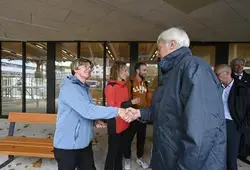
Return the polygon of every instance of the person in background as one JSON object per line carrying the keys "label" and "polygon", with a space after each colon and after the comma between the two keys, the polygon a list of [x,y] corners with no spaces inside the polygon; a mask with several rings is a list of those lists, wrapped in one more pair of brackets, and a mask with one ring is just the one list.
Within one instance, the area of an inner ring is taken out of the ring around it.
{"label": "person in background", "polygon": [[232,60],[230,64],[232,69],[232,78],[236,79],[240,79],[239,80],[250,84],[250,74],[249,74],[244,71],[245,63],[246,63],[244,59],[238,58],[236,58]]}
{"label": "person in background", "polygon": [[[130,96],[128,88],[126,84],[126,80],[129,74],[128,72],[128,68],[124,62],[120,61],[116,61],[111,68],[110,73],[110,79],[105,89],[105,93],[107,101],[107,105],[109,106],[125,108],[131,107],[136,104],[140,103],[139,98],[138,98],[131,100],[130,101]],[[123,169],[122,165],[123,155],[123,132],[129,127],[129,123],[127,123],[122,119],[118,117],[107,120],[109,121],[108,122],[108,151],[105,163],[105,170],[121,170]]]}
{"label": "person in background", "polygon": [[237,160],[239,149],[240,139],[241,133],[245,131],[248,126],[247,123],[248,117],[250,110],[248,110],[248,100],[247,93],[248,89],[247,84],[237,79],[232,79],[232,69],[227,64],[222,64],[215,67],[215,72],[219,80],[221,81],[223,89],[222,99],[223,99],[224,112],[226,121],[227,131],[227,170],[237,170],[238,168],[237,164]]}
{"label": "person in background", "polygon": [[[245,63],[246,63],[244,59],[240,58],[236,58],[231,61],[230,65],[232,69],[232,77],[236,80],[238,80],[247,83],[249,86],[250,84],[250,75],[248,74],[244,71]],[[250,128],[249,130],[242,134],[241,136],[240,143],[239,156],[238,158],[242,161],[247,164],[250,164],[250,162],[247,158],[250,154]]]}
{"label": "person in background", "polygon": [[[91,72],[93,68],[93,64],[89,59],[79,58],[72,62],[71,66],[72,74],[74,75],[66,77],[62,81],[60,87],[57,118],[56,124],[56,128],[54,138],[54,155],[58,165],[58,170],[74,170],[76,167],[80,170],[95,170],[95,167],[91,142],[92,141],[94,120],[103,119],[108,119],[119,116],[126,120],[126,110],[121,108],[111,107],[98,106],[93,104],[91,95],[89,92],[89,87],[86,83],[87,79],[91,76]],[[100,127],[104,127],[106,125],[101,121],[95,121],[96,126]]]}
{"label": "person in background", "polygon": [[186,32],[179,28],[170,28],[160,34],[157,41],[158,53],[161,60],[159,64],[162,74],[162,80],[155,91],[152,98],[151,107],[140,109],[129,108],[129,121],[135,120],[139,118],[143,120],[152,120],[154,124],[153,129],[153,146],[151,166],[152,170],[226,170],[226,123],[224,113],[222,97],[222,87],[216,75],[209,64],[200,57],[193,56],[189,48],[190,42],[189,38]]}
{"label": "person in background", "polygon": [[[131,122],[131,124],[127,131],[124,132],[124,157],[125,159],[124,164],[124,168],[127,170],[131,169],[131,146],[133,139],[136,133],[137,139],[137,158],[136,162],[144,169],[148,168],[148,164],[144,161],[143,157],[144,153],[144,148],[146,137],[146,132],[147,122],[138,120],[134,120],[136,121]],[[139,98],[140,100],[141,101],[137,104],[133,107],[139,109],[142,108],[146,108],[150,106],[150,94],[148,90],[148,84],[145,78],[147,74],[147,65],[142,62],[138,62],[140,63],[136,63],[134,68],[136,75],[131,77],[127,82],[127,85],[132,98]]]}

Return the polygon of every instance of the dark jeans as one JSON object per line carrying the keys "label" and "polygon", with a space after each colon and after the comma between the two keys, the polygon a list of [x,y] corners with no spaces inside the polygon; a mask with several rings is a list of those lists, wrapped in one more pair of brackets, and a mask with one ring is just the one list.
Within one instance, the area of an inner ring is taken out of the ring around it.
{"label": "dark jeans", "polygon": [[227,133],[227,170],[236,170],[238,169],[237,162],[238,153],[239,149],[240,137],[240,133],[237,131],[235,123],[231,120],[226,119]]}
{"label": "dark jeans", "polygon": [[74,169],[78,168],[78,170],[96,170],[94,162],[92,146],[91,143],[89,146],[83,149],[71,150],[67,150],[54,148],[54,151],[55,159],[57,162],[58,166],[58,170],[76,170]]}
{"label": "dark jeans", "polygon": [[114,134],[109,134],[108,139],[108,151],[105,163],[105,170],[121,170],[123,169],[122,164],[123,157],[122,146],[122,132],[121,134],[117,134],[113,133]]}
{"label": "dark jeans", "polygon": [[136,133],[137,135],[137,157],[139,158],[143,157],[144,153],[144,149],[146,136],[146,131],[147,123],[142,123],[138,121],[135,121],[131,123],[129,128],[125,131],[123,135],[124,135],[124,156],[126,159],[130,159],[131,157],[131,146],[133,139]]}

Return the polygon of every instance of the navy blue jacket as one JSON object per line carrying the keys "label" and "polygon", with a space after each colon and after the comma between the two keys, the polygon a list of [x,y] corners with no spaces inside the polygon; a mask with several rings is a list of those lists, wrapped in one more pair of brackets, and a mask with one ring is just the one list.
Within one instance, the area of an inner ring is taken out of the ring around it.
{"label": "navy blue jacket", "polygon": [[152,99],[151,108],[145,109],[141,109],[142,120],[152,120],[154,123],[152,161],[151,161],[153,170],[226,170],[226,127],[222,99],[222,90],[221,85],[210,65],[199,57],[193,57],[188,47],[182,47],[163,58],[159,64],[162,74],[162,81],[156,89]]}

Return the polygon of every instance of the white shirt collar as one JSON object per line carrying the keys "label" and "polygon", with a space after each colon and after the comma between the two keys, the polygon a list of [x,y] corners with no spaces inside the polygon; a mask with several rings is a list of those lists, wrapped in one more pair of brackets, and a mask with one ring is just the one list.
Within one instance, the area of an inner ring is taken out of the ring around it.
{"label": "white shirt collar", "polygon": [[223,83],[222,86],[224,88],[231,88],[234,82],[234,79],[231,79],[233,80],[229,83],[230,84],[225,87]]}

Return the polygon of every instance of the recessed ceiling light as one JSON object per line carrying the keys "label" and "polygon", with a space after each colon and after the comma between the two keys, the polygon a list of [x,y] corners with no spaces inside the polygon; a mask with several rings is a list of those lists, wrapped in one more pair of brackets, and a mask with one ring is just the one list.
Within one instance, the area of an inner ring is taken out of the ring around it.
{"label": "recessed ceiling light", "polygon": [[3,49],[2,51],[9,53],[11,53],[11,51]]}
{"label": "recessed ceiling light", "polygon": [[43,49],[43,47],[39,45],[36,44],[36,48],[37,47],[41,49]]}

